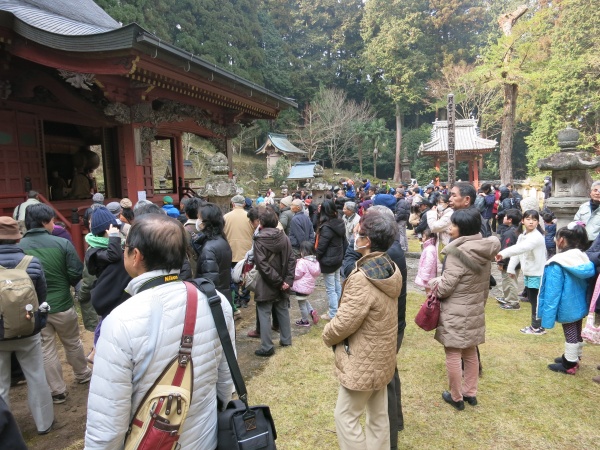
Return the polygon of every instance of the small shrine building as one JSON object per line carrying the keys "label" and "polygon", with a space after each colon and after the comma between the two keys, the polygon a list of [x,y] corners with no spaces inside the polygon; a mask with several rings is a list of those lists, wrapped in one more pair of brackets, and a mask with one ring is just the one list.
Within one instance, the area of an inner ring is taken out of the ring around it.
{"label": "small shrine building", "polygon": [[[485,139],[480,136],[480,131],[477,125],[477,119],[460,119],[455,121],[455,152],[457,161],[468,161],[469,181],[477,188],[479,185],[479,172],[482,168],[484,154],[491,153],[498,145],[496,140]],[[439,171],[442,160],[447,163],[448,157],[448,121],[442,121],[436,120],[433,124],[431,135],[431,141],[421,144],[417,155],[421,156],[432,157],[435,162],[435,169]]]}
{"label": "small shrine building", "polygon": [[265,154],[267,162],[267,176],[271,176],[273,170],[277,162],[281,156],[285,156],[289,158],[290,161],[294,162],[304,158],[307,154],[307,152],[296,147],[287,139],[287,135],[281,134],[269,133],[266,142],[254,153],[259,154]]}

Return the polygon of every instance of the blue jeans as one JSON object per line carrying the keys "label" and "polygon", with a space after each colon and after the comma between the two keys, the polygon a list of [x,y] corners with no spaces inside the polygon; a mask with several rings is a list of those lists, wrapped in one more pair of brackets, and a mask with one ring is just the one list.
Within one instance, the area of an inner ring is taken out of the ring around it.
{"label": "blue jeans", "polygon": [[328,297],[329,309],[328,313],[330,318],[332,318],[336,315],[341,294],[340,269],[338,269],[332,273],[322,273],[324,279],[326,292]]}

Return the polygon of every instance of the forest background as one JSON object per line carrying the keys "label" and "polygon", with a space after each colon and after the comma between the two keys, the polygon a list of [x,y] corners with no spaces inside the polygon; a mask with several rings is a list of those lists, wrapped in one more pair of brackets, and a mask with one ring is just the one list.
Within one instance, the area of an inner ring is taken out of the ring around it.
{"label": "forest background", "polygon": [[[259,121],[243,130],[233,144],[237,153],[252,153],[270,132],[286,133],[301,148],[309,152],[308,157],[325,165],[371,176],[376,163],[378,178],[399,178],[397,161],[408,156],[412,176],[422,180],[447,177],[446,166],[437,174],[430,159],[417,157],[419,143],[429,141],[432,121],[445,118],[447,93],[454,92],[457,118],[476,118],[483,136],[500,141],[511,133],[508,150],[509,164],[501,171],[498,149],[484,158],[482,179],[541,177],[535,162],[557,151],[557,131],[569,125],[581,131],[581,148],[600,154],[600,53],[600,11],[595,0],[191,0],[95,0],[113,17],[124,24],[135,22],[165,40],[298,103],[298,110],[285,110],[276,121]],[[508,33],[503,32],[498,18],[521,8],[528,7]],[[514,123],[502,130],[508,88],[517,106]],[[458,165],[457,178],[467,179],[466,162]]]}

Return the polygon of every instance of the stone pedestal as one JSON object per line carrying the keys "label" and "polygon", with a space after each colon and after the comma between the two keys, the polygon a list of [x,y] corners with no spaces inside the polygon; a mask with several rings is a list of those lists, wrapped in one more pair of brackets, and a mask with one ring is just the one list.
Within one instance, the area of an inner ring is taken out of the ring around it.
{"label": "stone pedestal", "polygon": [[206,186],[196,189],[199,195],[218,206],[224,214],[228,213],[230,209],[231,198],[237,194],[243,194],[243,189],[236,185],[229,177],[229,169],[226,156],[221,153],[217,153],[208,160],[208,169],[210,174],[207,178]]}
{"label": "stone pedestal", "polygon": [[552,196],[546,202],[546,207],[552,211],[558,220],[557,229],[567,225],[572,220],[580,205],[589,200],[592,179],[588,171],[600,166],[600,159],[592,154],[575,150],[580,136],[578,130],[567,128],[558,132],[558,143],[561,151],[538,161],[537,166],[542,170],[552,170]]}

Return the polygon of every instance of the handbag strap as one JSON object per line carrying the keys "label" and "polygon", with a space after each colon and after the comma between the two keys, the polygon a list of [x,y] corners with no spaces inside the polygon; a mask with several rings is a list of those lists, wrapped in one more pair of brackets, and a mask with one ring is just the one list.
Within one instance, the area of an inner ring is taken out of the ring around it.
{"label": "handbag strap", "polygon": [[204,293],[207,297],[210,308],[229,367],[236,391],[240,399],[245,405],[249,411],[246,387],[236,358],[221,306],[221,299],[217,293],[214,285],[210,280],[203,278],[197,278],[194,281],[200,291]]}
{"label": "handbag strap", "polygon": [[187,292],[187,299],[183,331],[180,346],[178,352],[178,365],[172,384],[174,386],[180,386],[182,382],[188,362],[191,360],[191,356],[197,313],[198,299],[196,287],[192,283],[184,282]]}

